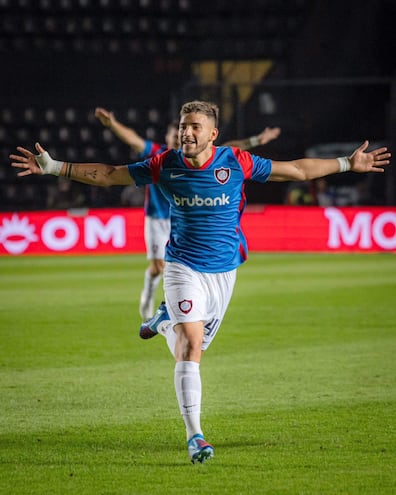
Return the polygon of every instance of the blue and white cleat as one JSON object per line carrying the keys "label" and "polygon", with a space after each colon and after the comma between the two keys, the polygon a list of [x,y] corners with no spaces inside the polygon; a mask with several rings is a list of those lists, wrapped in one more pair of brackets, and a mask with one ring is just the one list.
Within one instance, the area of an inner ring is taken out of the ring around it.
{"label": "blue and white cleat", "polygon": [[198,462],[203,463],[208,460],[214,457],[214,449],[212,445],[205,441],[204,437],[200,434],[195,434],[188,442],[188,452],[192,463],[194,464]]}
{"label": "blue and white cleat", "polygon": [[141,327],[140,325],[139,336],[143,339],[149,339],[155,337],[158,333],[158,325],[162,322],[170,319],[166,307],[165,302],[162,302],[153,317],[142,323]]}

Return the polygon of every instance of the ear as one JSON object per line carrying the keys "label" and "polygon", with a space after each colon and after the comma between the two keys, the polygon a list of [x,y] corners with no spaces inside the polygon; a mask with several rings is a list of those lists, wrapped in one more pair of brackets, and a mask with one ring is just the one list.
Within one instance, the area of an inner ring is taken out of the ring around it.
{"label": "ear", "polygon": [[211,133],[212,135],[212,141],[215,141],[217,139],[219,132],[218,128],[213,128]]}

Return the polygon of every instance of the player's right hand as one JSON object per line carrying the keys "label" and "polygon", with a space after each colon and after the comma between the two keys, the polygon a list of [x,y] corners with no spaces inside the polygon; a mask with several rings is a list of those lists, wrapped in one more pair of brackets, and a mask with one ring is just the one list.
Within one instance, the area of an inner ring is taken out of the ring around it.
{"label": "player's right hand", "polygon": [[[17,150],[21,155],[12,154],[8,157],[12,160],[11,167],[23,169],[22,171],[18,172],[17,176],[25,176],[33,174],[42,175],[43,171],[42,170],[36,161],[36,156],[31,151],[24,148],[18,145]],[[39,143],[35,143],[35,147],[38,153],[41,154],[45,153],[45,150]]]}

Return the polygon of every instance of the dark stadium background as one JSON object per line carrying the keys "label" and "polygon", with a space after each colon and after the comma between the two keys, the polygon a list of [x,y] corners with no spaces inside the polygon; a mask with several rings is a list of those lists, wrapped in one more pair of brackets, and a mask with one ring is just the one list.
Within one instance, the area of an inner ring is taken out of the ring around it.
{"label": "dark stadium background", "polygon": [[[396,3],[392,0],[341,1],[337,0],[220,0],[209,2],[188,0],[0,0],[0,48],[1,66],[0,91],[0,211],[43,209],[48,207],[48,191],[58,185],[55,177],[17,179],[15,170],[10,167],[8,156],[18,144],[31,148],[38,139],[57,159],[124,163],[136,159],[128,148],[102,127],[92,114],[97,105],[113,110],[120,121],[135,128],[142,135],[162,142],[167,122],[177,116],[179,105],[188,99],[201,98],[216,101],[222,110],[220,141],[252,135],[267,126],[281,126],[282,135],[259,152],[276,159],[298,158],[309,152],[325,153],[328,145],[345,155],[352,145],[367,138],[395,150],[396,123],[395,34]],[[396,205],[396,172],[391,168],[378,180],[370,182],[370,205]],[[83,195],[83,206],[119,206],[120,188],[103,191],[73,183],[74,193]],[[284,203],[287,185],[275,184],[261,186],[249,184],[247,190],[249,202]],[[353,173],[332,178],[335,187],[353,184]]]}

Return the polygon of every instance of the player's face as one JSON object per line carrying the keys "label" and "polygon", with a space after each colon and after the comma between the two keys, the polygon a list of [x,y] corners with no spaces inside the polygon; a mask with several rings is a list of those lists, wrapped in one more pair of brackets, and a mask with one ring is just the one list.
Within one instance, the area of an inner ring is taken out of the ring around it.
{"label": "player's face", "polygon": [[178,128],[176,127],[169,127],[167,133],[165,137],[165,141],[169,149],[178,149],[179,147],[179,141]]}
{"label": "player's face", "polygon": [[181,117],[179,128],[179,139],[184,155],[188,158],[196,158],[201,154],[207,152],[211,153],[212,145],[218,134],[218,130],[214,126],[214,120],[201,113],[189,113]]}

